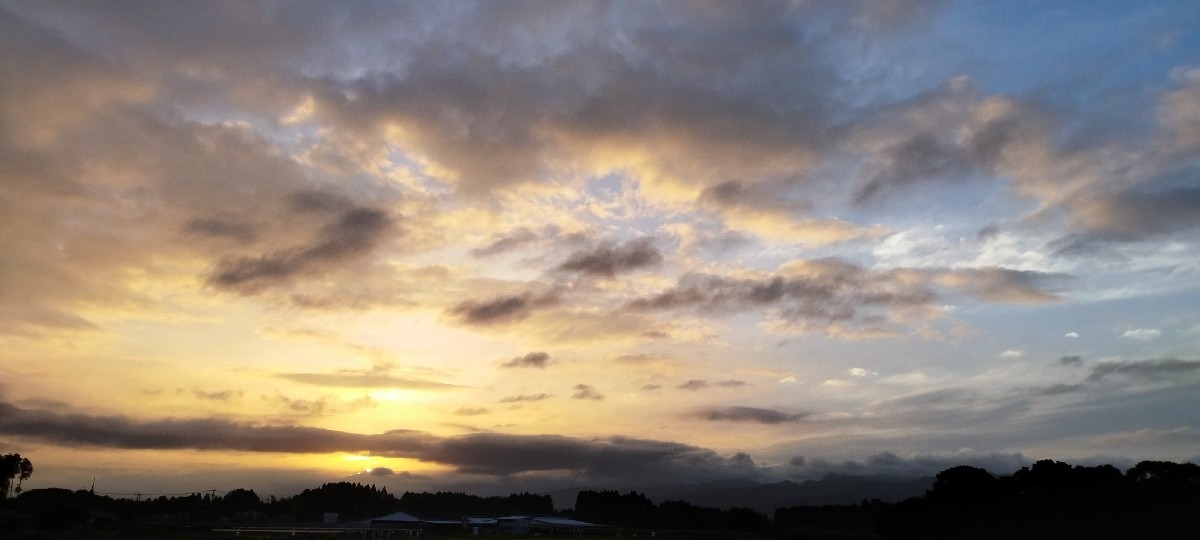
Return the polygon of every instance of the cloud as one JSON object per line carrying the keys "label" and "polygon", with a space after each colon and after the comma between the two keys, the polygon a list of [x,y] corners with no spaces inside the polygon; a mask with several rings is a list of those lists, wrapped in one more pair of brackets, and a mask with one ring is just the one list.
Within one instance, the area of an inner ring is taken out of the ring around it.
{"label": "cloud", "polygon": [[532,367],[544,369],[550,360],[549,354],[539,351],[537,352],[531,352],[523,356],[516,357],[506,362],[502,363],[500,367],[507,368]]}
{"label": "cloud", "polygon": [[674,286],[655,294],[634,299],[624,307],[634,312],[690,310],[709,316],[755,309],[770,309],[784,327],[793,326],[802,330],[818,328],[835,337],[892,337],[895,333],[872,325],[886,318],[901,322],[903,313],[928,313],[935,309],[938,296],[931,285],[936,284],[965,291],[984,300],[1007,303],[1040,303],[1060,300],[1059,296],[1044,289],[1070,280],[1070,275],[1020,271],[994,267],[946,270],[930,269],[892,269],[876,271],[840,259],[792,260],[773,274],[739,278],[691,272],[680,277]]}
{"label": "cloud", "polygon": [[1163,358],[1139,361],[1115,362],[1105,362],[1094,365],[1087,381],[1097,381],[1113,375],[1121,375],[1141,379],[1153,379],[1178,377],[1200,372],[1200,361],[1194,360],[1185,360],[1174,358]]}
{"label": "cloud", "polygon": [[1076,339],[1080,337],[1080,336],[1077,332],[1071,331],[1073,332],[1069,332],[1063,336],[1065,338]]}
{"label": "cloud", "polygon": [[577,391],[572,395],[572,399],[591,400],[603,400],[604,396],[598,393],[592,385],[582,384],[578,384],[573,387]]}
{"label": "cloud", "polygon": [[291,398],[277,392],[272,396],[262,396],[262,400],[282,406],[286,415],[321,416],[350,413],[364,409],[377,407],[378,403],[367,394],[360,398],[351,400],[344,400],[335,395],[329,395],[314,399],[303,399]]}
{"label": "cloud", "polygon": [[753,182],[737,180],[729,180],[705,188],[701,193],[698,200],[703,204],[723,210],[736,210],[744,212],[760,213],[765,211],[789,216],[810,209],[813,205],[808,201],[788,198],[780,196],[798,183],[798,179],[790,179],[783,181],[773,181]]}
{"label": "cloud", "polygon": [[652,245],[652,240],[648,238],[641,238],[619,245],[603,245],[589,251],[576,251],[556,268],[561,271],[573,272],[612,279],[619,274],[660,264],[663,260],[663,254]]}
{"label": "cloud", "polygon": [[253,244],[259,237],[259,227],[243,221],[234,215],[229,217],[193,218],[185,223],[183,229],[187,233],[199,236],[227,240],[240,244]]}
{"label": "cloud", "polygon": [[949,453],[916,453],[900,455],[886,451],[873,454],[862,460],[831,461],[821,458],[795,456],[789,462],[794,478],[820,478],[832,473],[847,475],[909,477],[931,477],[951,467],[965,465],[982,468],[999,475],[1009,474],[1031,464],[1032,460],[1019,453],[983,453],[971,450],[962,450]]}
{"label": "cloud", "polygon": [[571,471],[588,478],[668,481],[681,475],[699,479],[730,478],[748,473],[730,465],[745,465],[745,459],[728,460],[707,449],[678,443],[619,437],[587,439],[552,435],[514,435],[479,433],[450,437],[439,437],[416,431],[396,430],[370,435],[289,425],[261,425],[208,418],[196,419],[134,420],[126,417],[67,414],[16,407],[7,403],[0,403],[0,430],[7,434],[69,447],[218,450],[277,453],[369,453],[376,456],[406,458],[447,465],[462,473],[504,476],[543,471]]}
{"label": "cloud", "polygon": [[882,195],[890,188],[906,186],[919,182],[957,176],[961,177],[972,168],[971,159],[966,150],[952,143],[941,140],[930,131],[913,135],[889,148],[884,149],[881,155],[886,165],[855,194],[855,203],[863,204]]}
{"label": "cloud", "polygon": [[430,436],[412,431],[396,431],[375,435],[362,435],[326,429],[283,425],[260,425],[213,418],[138,421],[124,416],[101,416],[81,414],[63,414],[44,410],[22,409],[9,404],[0,404],[0,424],[5,433],[33,438],[48,443],[71,447],[82,446],[133,449],[173,449],[228,450],[257,452],[310,453],[354,452],[367,451],[396,454],[411,454],[430,441]]}
{"label": "cloud", "polygon": [[554,397],[550,394],[542,393],[541,394],[521,395],[510,396],[502,398],[499,402],[502,403],[514,403],[531,402],[542,401]]}
{"label": "cloud", "polygon": [[486,414],[490,411],[486,408],[476,408],[462,407],[458,409],[452,414],[459,416],[476,416]]}
{"label": "cloud", "polygon": [[708,314],[745,310],[755,308],[776,308],[784,319],[796,321],[811,320],[833,322],[868,318],[861,312],[869,308],[902,308],[924,306],[934,300],[934,292],[920,283],[914,283],[899,272],[870,272],[855,264],[833,259],[812,261],[801,261],[775,275],[758,278],[737,278],[693,273],[682,276],[674,287],[654,295],[633,300],[626,306],[633,311],[652,311],[689,309]]}
{"label": "cloud", "polygon": [[1000,357],[1007,358],[1018,358],[1022,357],[1026,354],[1023,350],[1015,349],[1008,349],[999,354]]}
{"label": "cloud", "polygon": [[703,389],[709,387],[709,383],[704,380],[695,379],[684,382],[676,387],[680,389],[693,391]]}
{"label": "cloud", "polygon": [[1012,304],[1035,304],[1059,301],[1062,297],[1046,289],[1060,286],[1072,280],[1072,276],[1066,274],[1016,270],[994,267],[985,268],[958,269],[947,271],[940,276],[940,282],[945,285],[964,290],[984,300]]}
{"label": "cloud", "polygon": [[617,356],[612,359],[613,362],[621,364],[638,365],[654,364],[672,362],[671,358],[666,356],[654,354],[646,354],[626,354]]}
{"label": "cloud", "polygon": [[1078,356],[1063,356],[1058,359],[1059,363],[1063,365],[1074,366],[1080,365],[1082,362],[1082,357]]}
{"label": "cloud", "polygon": [[1122,335],[1122,337],[1143,341],[1147,341],[1156,339],[1161,336],[1162,332],[1156,329],[1131,329],[1126,331]]}
{"label": "cloud", "polygon": [[653,392],[658,390],[662,388],[662,386],[658,384],[647,384],[642,387],[643,391]]}
{"label": "cloud", "polygon": [[[231,257],[220,260],[208,278],[208,283],[219,288],[246,294],[253,294],[270,287],[287,283],[300,276],[324,274],[330,267],[358,259],[370,253],[394,224],[386,211],[372,208],[354,207],[329,216],[333,219],[321,229],[310,245],[290,248],[254,257]],[[333,208],[312,206],[313,202],[295,211],[325,213]]]}
{"label": "cloud", "polygon": [[195,389],[191,392],[196,398],[213,401],[228,402],[235,398],[242,397],[245,392],[232,390],[213,391],[211,392]]}
{"label": "cloud", "polygon": [[509,475],[537,471],[574,471],[586,477],[640,481],[669,481],[672,474],[694,478],[733,477],[737,474],[728,461],[710,450],[676,443],[619,437],[582,439],[553,435],[506,435],[490,433],[479,433],[444,439],[429,449],[431,455],[436,452],[438,462],[453,465],[461,472],[473,474]]}
{"label": "cloud", "polygon": [[374,467],[369,470],[368,473],[370,476],[379,477],[385,477],[394,475],[395,473],[393,470],[387,467]]}
{"label": "cloud", "polygon": [[389,373],[390,368],[384,367],[377,367],[371,370],[360,371],[352,370],[343,370],[332,373],[280,373],[275,376],[284,379],[310,385],[349,388],[396,388],[433,391],[458,389],[463,387],[454,384],[396,376]]}
{"label": "cloud", "polygon": [[450,314],[457,316],[460,322],[471,325],[488,325],[512,323],[526,318],[537,309],[558,303],[558,296],[553,293],[540,296],[527,292],[521,294],[496,297],[487,300],[479,301],[470,300],[459,303],[448,310]]}
{"label": "cloud", "polygon": [[519,228],[512,231],[506,235],[493,237],[488,245],[478,248],[472,249],[471,253],[478,257],[487,257],[504,253],[532,243],[539,239],[539,235],[530,229],[524,228]]}
{"label": "cloud", "polygon": [[809,416],[808,412],[794,413],[787,413],[779,410],[738,406],[707,409],[691,414],[690,416],[709,421],[730,422],[741,423],[739,422],[766,424],[776,424],[800,422]]}
{"label": "cloud", "polygon": [[1031,390],[1034,395],[1045,396],[1049,396],[1074,393],[1082,391],[1085,387],[1081,384],[1066,384],[1061,383],[1043,387],[1038,387]]}
{"label": "cloud", "polygon": [[1141,445],[1164,442],[1170,443],[1179,442],[1193,444],[1200,441],[1200,429],[1188,426],[1181,426],[1176,428],[1164,429],[1153,429],[1147,428],[1130,431],[1116,432],[1103,435],[1094,438],[1094,444],[1101,447],[1108,447],[1120,445]]}
{"label": "cloud", "polygon": [[848,374],[855,377],[861,377],[859,378],[877,376],[879,373],[858,367],[848,369]]}
{"label": "cloud", "polygon": [[1085,197],[1071,203],[1070,208],[1077,226],[1086,231],[1079,235],[1066,237],[1057,244],[1064,251],[1087,248],[1091,243],[1116,242],[1133,242],[1154,236],[1189,230],[1200,226],[1200,214],[1195,209],[1200,206],[1200,186],[1179,186],[1150,191],[1142,189],[1133,189],[1092,197]]}
{"label": "cloud", "polygon": [[725,388],[734,388],[746,386],[748,383],[741,380],[726,380],[710,383],[707,380],[693,379],[680,384],[675,387],[684,390],[693,391],[706,389],[715,386]]}

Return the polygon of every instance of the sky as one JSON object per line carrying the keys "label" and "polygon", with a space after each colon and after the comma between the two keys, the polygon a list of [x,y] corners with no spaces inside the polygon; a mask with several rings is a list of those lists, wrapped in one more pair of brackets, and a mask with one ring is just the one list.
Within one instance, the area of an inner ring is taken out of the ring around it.
{"label": "sky", "polygon": [[457,489],[486,493],[724,480],[799,481],[831,473],[917,475],[967,463],[1003,473],[1042,458],[1082,464],[1200,460],[1200,11],[1198,2],[799,1],[795,2],[72,2],[0,1],[0,453],[20,452],[36,466],[24,488],[91,486],[104,493],[177,493],[244,488],[285,496],[330,481],[369,482],[395,491]]}

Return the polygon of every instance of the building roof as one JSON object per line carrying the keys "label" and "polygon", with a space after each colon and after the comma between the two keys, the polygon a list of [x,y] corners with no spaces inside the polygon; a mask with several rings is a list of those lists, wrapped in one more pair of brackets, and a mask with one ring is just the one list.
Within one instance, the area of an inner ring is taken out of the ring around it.
{"label": "building roof", "polygon": [[405,512],[395,512],[395,513],[384,516],[371,519],[371,522],[406,522],[417,523],[423,521]]}
{"label": "building roof", "polygon": [[598,527],[599,525],[567,518],[557,517],[533,517],[533,521],[550,525],[572,527]]}

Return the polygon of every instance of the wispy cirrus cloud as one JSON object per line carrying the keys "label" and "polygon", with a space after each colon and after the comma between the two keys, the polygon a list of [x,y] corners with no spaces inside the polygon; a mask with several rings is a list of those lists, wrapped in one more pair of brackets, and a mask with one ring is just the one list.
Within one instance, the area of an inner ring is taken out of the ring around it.
{"label": "wispy cirrus cloud", "polygon": [[394,374],[391,366],[384,365],[368,370],[343,370],[327,373],[279,373],[274,376],[279,378],[305,384],[320,386],[351,388],[396,388],[416,390],[441,391],[459,389],[463,386],[444,382],[399,376]]}
{"label": "wispy cirrus cloud", "polygon": [[499,367],[506,368],[514,368],[529,367],[543,369],[550,363],[550,354],[540,351],[536,351],[525,355],[513,358],[510,360],[502,363]]}

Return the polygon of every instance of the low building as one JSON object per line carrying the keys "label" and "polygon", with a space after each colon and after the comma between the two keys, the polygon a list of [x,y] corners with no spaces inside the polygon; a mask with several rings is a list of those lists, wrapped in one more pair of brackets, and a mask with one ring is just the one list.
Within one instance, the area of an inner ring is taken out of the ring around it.
{"label": "low building", "polygon": [[557,516],[508,516],[496,518],[496,528],[500,533],[521,535],[528,534],[550,534],[579,536],[597,534],[608,534],[617,531],[616,527],[595,524]]}

